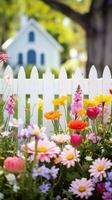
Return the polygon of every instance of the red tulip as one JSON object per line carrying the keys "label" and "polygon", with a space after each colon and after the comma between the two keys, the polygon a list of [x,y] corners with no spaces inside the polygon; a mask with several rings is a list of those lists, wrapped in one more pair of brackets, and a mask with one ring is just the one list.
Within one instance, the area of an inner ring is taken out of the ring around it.
{"label": "red tulip", "polygon": [[71,137],[71,141],[70,139],[72,146],[77,147],[79,147],[82,143],[83,139],[82,135],[78,134],[72,134]]}
{"label": "red tulip", "polygon": [[87,114],[90,119],[95,119],[98,115],[100,112],[100,111],[99,107],[88,107],[87,110]]}
{"label": "red tulip", "polygon": [[14,156],[16,157],[10,157],[6,158],[4,162],[4,166],[5,170],[9,171],[7,172],[19,173],[23,172],[23,171],[25,167],[25,162],[22,158],[18,157]]}

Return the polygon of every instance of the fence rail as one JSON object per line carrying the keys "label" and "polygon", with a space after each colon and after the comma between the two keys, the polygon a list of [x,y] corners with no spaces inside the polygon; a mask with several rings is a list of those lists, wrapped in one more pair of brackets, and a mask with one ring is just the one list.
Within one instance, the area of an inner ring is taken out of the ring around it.
{"label": "fence rail", "polygon": [[[30,120],[32,122],[37,123],[38,113],[38,109],[37,111],[36,106],[38,99],[38,95],[42,95],[44,103],[43,112],[44,113],[53,109],[52,99],[53,99],[55,95],[73,95],[73,94],[76,89],[78,85],[80,85],[83,93],[84,95],[88,95],[90,99],[91,98],[95,95],[103,93],[105,94],[108,93],[109,88],[112,86],[112,82],[111,73],[108,66],[105,66],[102,78],[98,78],[97,76],[97,72],[94,66],[91,67],[88,80],[87,78],[86,80],[81,73],[81,72],[78,68],[77,70],[71,79],[67,79],[67,75],[65,70],[63,67],[60,71],[59,78],[55,79],[53,74],[51,73],[49,69],[48,68],[45,74],[44,74],[42,79],[38,78],[38,72],[36,67],[34,66],[31,73],[30,79],[26,79],[25,74],[24,68],[22,67],[20,68],[17,79],[13,78],[13,72],[10,66],[7,66],[7,67],[4,73],[4,77],[0,80],[0,94],[4,94],[3,95],[5,99],[8,95],[10,95],[14,94],[18,96],[18,118],[22,118],[25,123],[26,119],[26,114],[25,110],[26,106],[26,95],[30,95],[30,113],[32,113],[32,116]],[[47,121],[44,117],[43,120],[43,124],[49,129],[51,125],[51,123]],[[63,124],[63,120],[62,118],[62,122]]]}

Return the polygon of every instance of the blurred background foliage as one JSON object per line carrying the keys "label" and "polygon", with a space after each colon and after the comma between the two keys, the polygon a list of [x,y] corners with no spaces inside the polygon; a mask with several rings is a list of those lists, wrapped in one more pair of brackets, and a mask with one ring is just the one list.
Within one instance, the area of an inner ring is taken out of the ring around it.
{"label": "blurred background foliage", "polygon": [[[19,30],[20,26],[20,16],[23,12],[28,18],[33,18],[39,22],[49,33],[53,35],[58,42],[63,46],[64,50],[62,53],[62,63],[65,68],[66,68],[68,77],[71,77],[72,73],[74,72],[76,67],[79,67],[85,64],[86,60],[82,60],[78,58],[79,61],[74,61],[74,59],[72,59],[70,54],[71,50],[75,48],[77,52],[77,54],[84,53],[85,53],[86,56],[85,37],[85,33],[83,29],[78,24],[73,22],[62,14],[52,9],[47,5],[40,0],[7,0],[0,0],[0,45],[10,37],[13,37],[17,30]],[[88,12],[89,8],[90,8],[91,0],[61,0],[65,3],[69,5],[79,12],[84,13]],[[31,70],[31,66],[26,68],[26,73],[28,77],[29,75]],[[50,70],[53,71],[55,75],[55,77],[58,77],[58,70],[57,70],[53,68]],[[45,70],[44,69],[40,70],[39,68],[39,73],[40,77],[41,77]]]}

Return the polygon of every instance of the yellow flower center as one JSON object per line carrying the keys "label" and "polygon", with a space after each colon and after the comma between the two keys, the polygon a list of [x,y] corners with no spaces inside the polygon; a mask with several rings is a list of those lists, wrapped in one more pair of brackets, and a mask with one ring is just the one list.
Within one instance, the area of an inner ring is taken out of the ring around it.
{"label": "yellow flower center", "polygon": [[86,191],[86,187],[84,186],[79,186],[79,192],[81,192],[81,193]]}
{"label": "yellow flower center", "polygon": [[13,122],[14,127],[16,124],[17,126],[17,122]]}
{"label": "yellow flower center", "polygon": [[68,153],[70,154],[67,154],[66,158],[68,159],[66,160],[71,160],[76,156],[72,153]]}
{"label": "yellow flower center", "polygon": [[103,171],[104,167],[105,166],[99,165],[97,168],[97,169],[99,172]]}
{"label": "yellow flower center", "polygon": [[47,148],[43,146],[39,147],[38,148],[38,152],[42,153],[46,153],[47,152]]}
{"label": "yellow flower center", "polygon": [[40,169],[37,170],[38,173],[42,173],[42,170]]}
{"label": "yellow flower center", "polygon": [[33,131],[33,135],[37,135],[35,136],[39,135],[40,131],[36,129],[34,130]]}

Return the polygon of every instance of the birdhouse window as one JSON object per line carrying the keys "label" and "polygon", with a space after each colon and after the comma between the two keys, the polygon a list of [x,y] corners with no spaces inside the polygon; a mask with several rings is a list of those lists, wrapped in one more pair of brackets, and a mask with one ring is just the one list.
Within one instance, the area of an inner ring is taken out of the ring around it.
{"label": "birdhouse window", "polygon": [[20,53],[18,55],[18,65],[23,65],[23,55],[24,54]]}
{"label": "birdhouse window", "polygon": [[30,32],[29,33],[29,42],[34,42],[35,40],[35,35],[33,31],[32,31]]}
{"label": "birdhouse window", "polygon": [[45,65],[45,54],[43,53],[41,53],[40,58],[40,63],[41,65]]}

